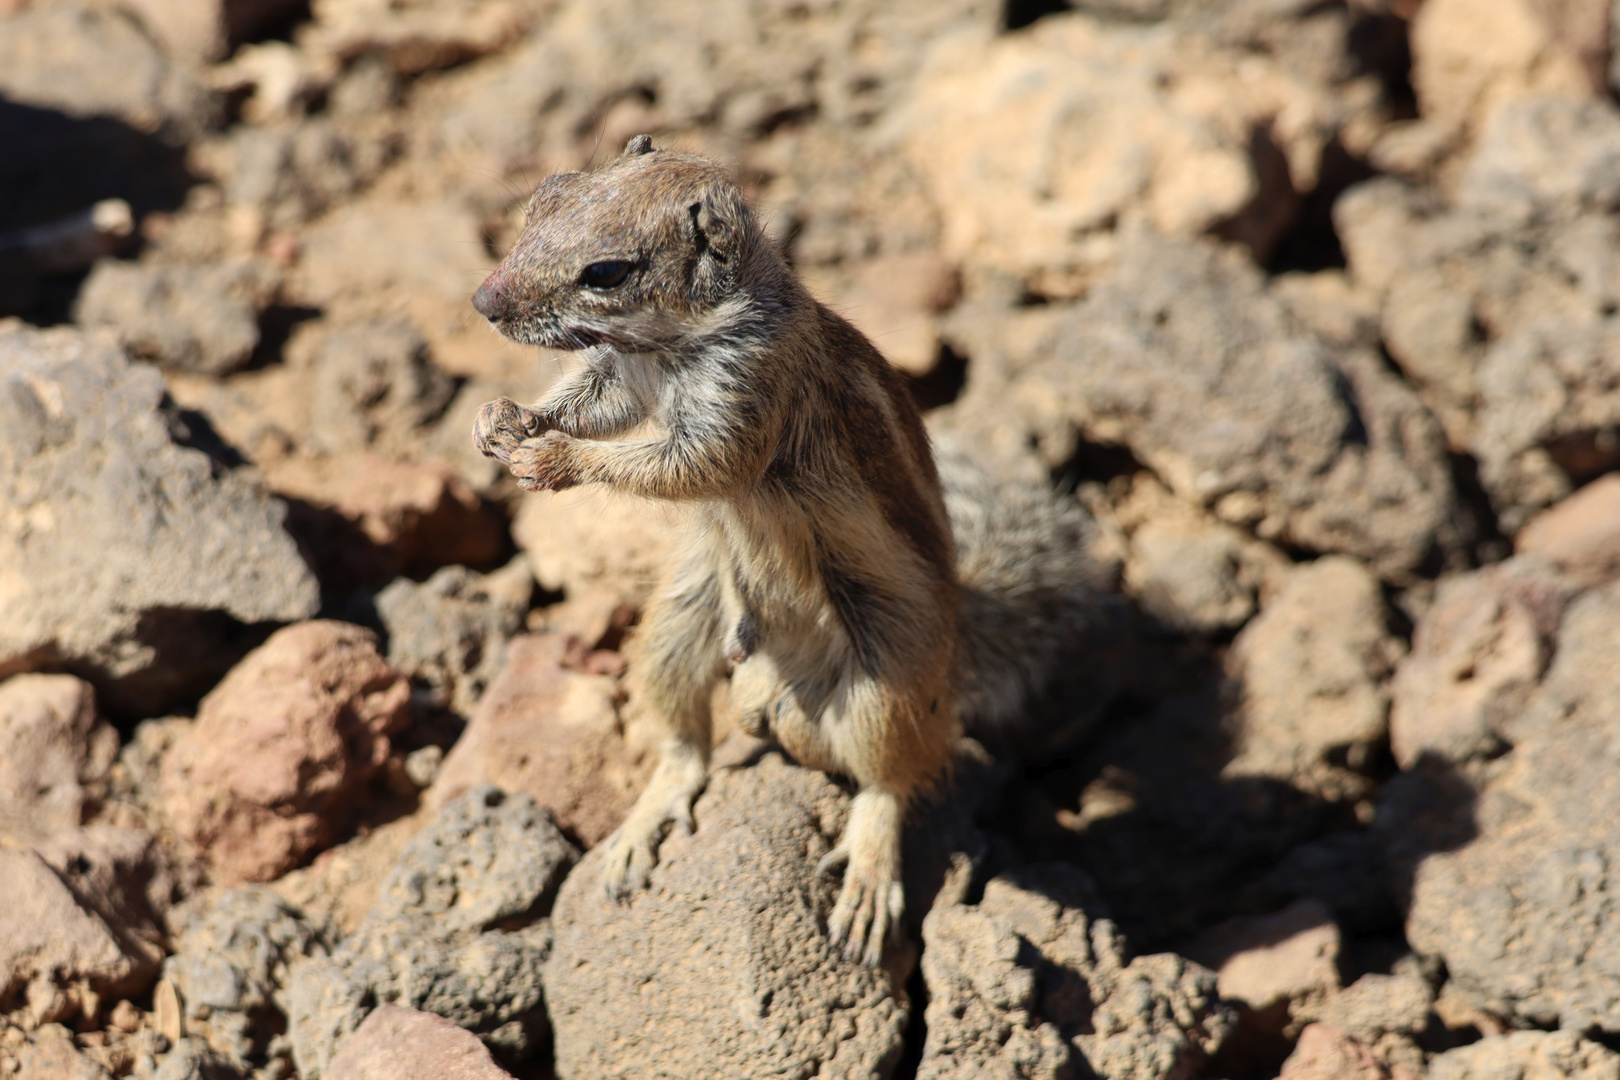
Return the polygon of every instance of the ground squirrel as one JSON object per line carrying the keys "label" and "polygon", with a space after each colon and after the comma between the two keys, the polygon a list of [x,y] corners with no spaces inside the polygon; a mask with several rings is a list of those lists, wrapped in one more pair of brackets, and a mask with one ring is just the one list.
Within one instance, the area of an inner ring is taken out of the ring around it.
{"label": "ground squirrel", "polygon": [[[964,461],[950,460],[943,491],[929,440],[903,379],[856,328],[810,296],[763,231],[739,189],[719,165],[636,137],[618,159],[594,171],[553,175],[533,192],[519,240],[472,300],[500,333],[520,343],[586,351],[583,367],[530,409],[503,398],[482,407],[474,441],[533,491],[599,482],[639,496],[691,504],[684,541],[633,638],[632,685],[670,724],[662,759],[623,826],[603,843],[605,884],[617,896],[645,884],[666,825],[692,829],[692,803],[706,781],[712,689],[729,671],[732,701],[748,730],[768,736],[804,765],[851,777],[860,784],[844,834],[821,866],[844,865],[844,880],[827,929],[848,956],[875,965],[904,908],[899,878],[901,821],[915,795],[946,771],[963,704],[982,720],[1014,715],[1044,675],[1051,645],[1067,634],[1085,601],[1081,515],[1048,497],[1026,495],[1009,532],[993,509],[996,488]],[[634,439],[607,441],[645,425]]]}

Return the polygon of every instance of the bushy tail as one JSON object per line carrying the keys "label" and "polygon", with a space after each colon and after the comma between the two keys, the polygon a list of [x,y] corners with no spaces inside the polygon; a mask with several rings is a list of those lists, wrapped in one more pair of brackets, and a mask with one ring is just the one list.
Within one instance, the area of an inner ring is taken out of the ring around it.
{"label": "bushy tail", "polygon": [[969,731],[1005,730],[1024,718],[1028,704],[1049,688],[1066,656],[1074,657],[1097,618],[1106,577],[1088,554],[1095,525],[1078,501],[1034,485],[998,482],[948,437],[936,438],[935,455],[956,544],[961,601],[957,696],[959,713]]}

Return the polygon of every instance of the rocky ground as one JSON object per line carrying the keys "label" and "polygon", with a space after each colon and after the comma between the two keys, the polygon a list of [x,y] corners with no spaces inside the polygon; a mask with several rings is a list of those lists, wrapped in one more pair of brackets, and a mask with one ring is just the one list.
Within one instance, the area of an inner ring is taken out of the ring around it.
{"label": "rocky ground", "polygon": [[[107,0],[0,0],[0,532],[0,1076],[177,1080],[658,1076],[1620,1080],[1620,71],[1607,0],[724,0]],[[591,848],[616,826],[647,774],[654,734],[622,675],[672,513],[589,491],[524,496],[469,444],[473,411],[491,397],[537,398],[560,364],[496,339],[467,301],[519,226],[523,196],[540,176],[598,161],[637,132],[733,162],[798,271],[905,370],[935,432],[963,444],[1005,484],[1051,484],[1097,519],[1098,629],[1015,737],[962,742],[952,788],[918,812],[906,838],[908,925],[879,971],[841,961],[823,939],[836,882],[812,872],[847,815],[850,789],[720,725],[694,835],[669,838],[650,889],[622,907],[601,898]]]}

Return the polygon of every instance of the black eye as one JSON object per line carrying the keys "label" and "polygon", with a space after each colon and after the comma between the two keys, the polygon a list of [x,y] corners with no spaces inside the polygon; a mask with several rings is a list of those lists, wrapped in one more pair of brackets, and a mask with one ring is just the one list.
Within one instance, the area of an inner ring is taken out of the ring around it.
{"label": "black eye", "polygon": [[582,273],[580,280],[583,285],[598,289],[611,289],[622,283],[634,267],[634,263],[627,260],[611,260],[589,264]]}

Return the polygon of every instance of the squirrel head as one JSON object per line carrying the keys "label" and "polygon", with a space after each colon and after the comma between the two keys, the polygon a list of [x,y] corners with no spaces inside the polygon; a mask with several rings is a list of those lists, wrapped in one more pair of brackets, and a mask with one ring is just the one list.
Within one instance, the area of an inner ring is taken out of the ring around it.
{"label": "squirrel head", "polygon": [[473,305],[502,334],[518,342],[560,349],[575,349],[605,344],[625,352],[659,351],[719,328],[746,300],[741,285],[759,259],[778,260],[736,184],[718,164],[693,155],[654,149],[649,136],[632,138],[622,156],[594,171],[562,173],[542,182],[527,203],[524,227],[514,246],[473,296]]}

